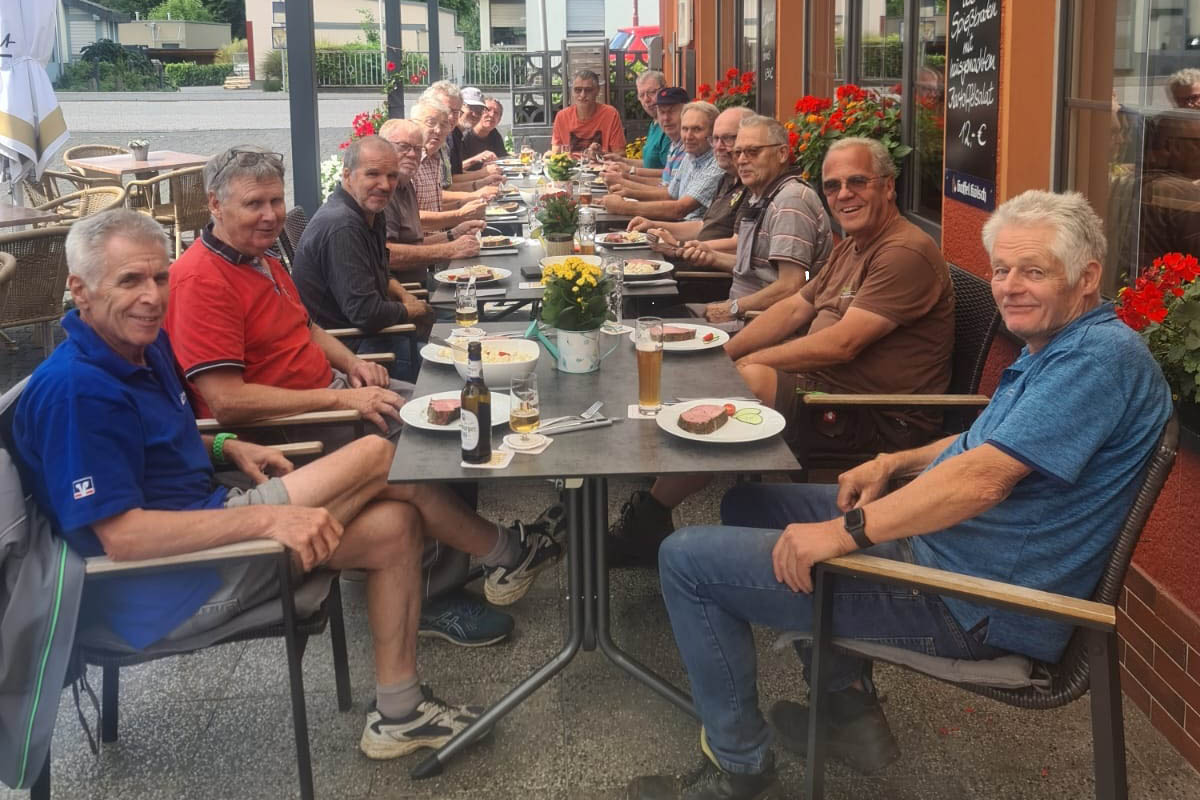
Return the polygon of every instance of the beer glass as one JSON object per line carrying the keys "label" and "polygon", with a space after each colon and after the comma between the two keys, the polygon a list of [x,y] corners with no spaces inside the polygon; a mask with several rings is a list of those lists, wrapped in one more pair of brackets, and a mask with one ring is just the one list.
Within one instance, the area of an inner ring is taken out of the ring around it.
{"label": "beer glass", "polygon": [[516,375],[511,378],[510,387],[511,400],[509,424],[512,431],[518,435],[518,447],[529,447],[535,442],[529,434],[538,428],[540,420],[537,376],[534,371],[525,375]]}
{"label": "beer glass", "polygon": [[476,287],[473,282],[457,284],[455,288],[455,321],[458,326],[468,329],[478,324],[479,318]]}
{"label": "beer glass", "polygon": [[638,401],[639,413],[648,416],[656,415],[661,409],[661,378],[663,351],[663,319],[656,317],[639,317],[636,322],[635,335],[636,357],[638,373]]}
{"label": "beer glass", "polygon": [[604,278],[610,280],[610,286],[606,298],[607,309],[606,318],[603,329],[611,334],[620,332],[623,309],[624,259],[609,256],[604,258],[603,265]]}

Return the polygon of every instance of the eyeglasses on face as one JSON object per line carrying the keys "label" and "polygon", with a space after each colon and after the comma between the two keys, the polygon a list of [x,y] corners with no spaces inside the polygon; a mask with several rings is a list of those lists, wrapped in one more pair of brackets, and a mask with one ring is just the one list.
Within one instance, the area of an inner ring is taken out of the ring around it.
{"label": "eyeglasses on face", "polygon": [[737,136],[736,134],[726,134],[728,135],[716,136],[710,136],[708,139],[709,144],[715,147],[718,143],[726,147],[733,148],[736,142]]}
{"label": "eyeglasses on face", "polygon": [[739,159],[744,156],[751,160],[756,159],[763,151],[777,147],[785,147],[788,145],[781,143],[758,146],[750,146],[739,148],[734,148],[732,152],[735,159]]}
{"label": "eyeglasses on face", "polygon": [[391,142],[397,154],[401,156],[418,153],[422,149],[422,145],[415,145],[405,142]]}
{"label": "eyeglasses on face", "polygon": [[283,154],[275,152],[266,152],[254,150],[244,150],[235,148],[228,151],[224,162],[214,175],[214,179],[222,174],[234,161],[241,167],[251,167],[263,161],[267,161],[282,170],[283,165]]}
{"label": "eyeglasses on face", "polygon": [[573,93],[578,94],[594,94],[598,92],[598,86],[573,86],[572,89]]}
{"label": "eyeglasses on face", "polygon": [[848,190],[854,193],[858,193],[864,190],[873,182],[877,180],[881,180],[882,176],[853,175],[847,178],[843,181],[838,179],[832,179],[824,180],[821,185],[823,190],[826,195],[831,196],[838,194],[844,185]]}

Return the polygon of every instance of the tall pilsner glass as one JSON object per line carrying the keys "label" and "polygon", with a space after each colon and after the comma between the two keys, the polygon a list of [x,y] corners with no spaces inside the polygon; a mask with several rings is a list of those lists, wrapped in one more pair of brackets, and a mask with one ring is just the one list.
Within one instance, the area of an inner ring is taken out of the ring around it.
{"label": "tall pilsner glass", "polygon": [[661,380],[663,349],[663,319],[655,317],[641,317],[636,320],[635,339],[638,374],[638,407],[641,414],[649,416],[656,415],[662,407],[661,396]]}

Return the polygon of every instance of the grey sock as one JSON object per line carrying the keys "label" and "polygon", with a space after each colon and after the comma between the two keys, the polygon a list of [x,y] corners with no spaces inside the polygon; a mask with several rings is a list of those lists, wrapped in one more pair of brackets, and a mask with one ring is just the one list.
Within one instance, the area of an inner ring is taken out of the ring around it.
{"label": "grey sock", "polygon": [[376,690],[376,707],[384,717],[395,719],[406,717],[413,712],[424,698],[420,685],[419,676],[415,676],[409,680],[394,684],[386,685],[377,683]]}
{"label": "grey sock", "polygon": [[484,565],[489,567],[500,566],[511,567],[519,563],[522,555],[522,541],[518,532],[501,526],[497,524],[498,538],[492,549],[482,560]]}

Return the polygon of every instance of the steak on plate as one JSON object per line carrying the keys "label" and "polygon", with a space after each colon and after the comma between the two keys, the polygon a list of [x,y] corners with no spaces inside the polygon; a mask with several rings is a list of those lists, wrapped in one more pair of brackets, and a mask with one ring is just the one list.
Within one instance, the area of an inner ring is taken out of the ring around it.
{"label": "steak on plate", "polygon": [[430,399],[427,408],[427,417],[430,423],[437,425],[447,425],[459,418],[461,410],[461,398],[445,398],[443,399]]}
{"label": "steak on plate", "polygon": [[664,342],[676,342],[694,339],[696,335],[696,329],[670,325],[664,325],[662,338]]}
{"label": "steak on plate", "polygon": [[710,434],[724,425],[728,418],[724,406],[712,404],[702,404],[691,408],[683,412],[678,419],[679,428],[694,434]]}

